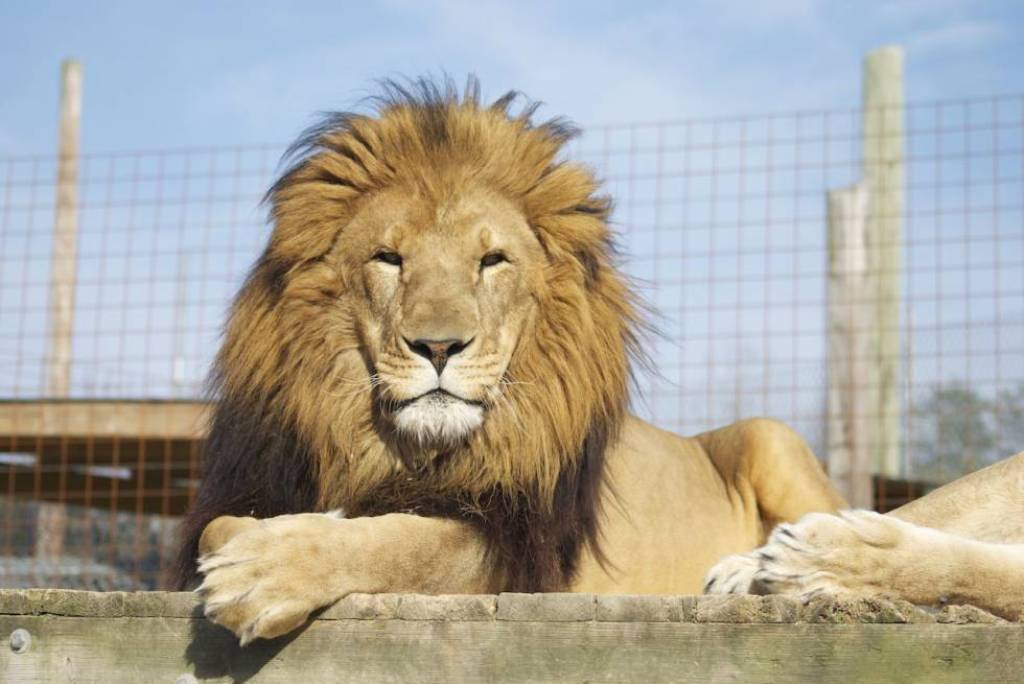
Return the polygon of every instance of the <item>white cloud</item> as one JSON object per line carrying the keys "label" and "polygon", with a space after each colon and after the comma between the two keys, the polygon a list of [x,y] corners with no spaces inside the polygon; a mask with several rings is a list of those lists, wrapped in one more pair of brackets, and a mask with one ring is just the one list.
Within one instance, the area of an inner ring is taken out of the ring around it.
{"label": "white cloud", "polygon": [[[757,56],[742,29],[726,35],[709,27],[709,21],[722,21],[720,6],[684,8],[675,3],[634,7],[629,12],[589,12],[581,4],[578,18],[563,4],[546,5],[498,3],[490,1],[446,0],[413,5],[401,0],[394,0],[406,11],[421,12],[430,42],[462,50],[476,62],[490,65],[511,85],[552,105],[548,111],[563,113],[584,124],[644,121],[817,105],[843,96],[832,71],[821,71],[817,82],[807,82],[806,63],[798,64],[791,73],[764,74],[770,55]],[[819,62],[833,60],[847,48],[843,42],[820,30],[824,15],[808,0],[787,0],[769,9],[749,9],[746,3],[730,0],[724,14],[740,16],[755,39],[775,35],[783,24],[788,32],[820,37],[812,47]],[[858,86],[853,80],[846,89],[853,96]],[[497,88],[491,79],[484,79],[484,88]],[[855,52],[851,77],[857,77]],[[765,102],[750,106],[761,95]]]}
{"label": "white cloud", "polygon": [[681,85],[686,68],[667,64],[645,54],[640,36],[649,35],[654,29],[642,18],[632,17],[628,31],[566,31],[557,18],[541,9],[490,2],[468,2],[461,0],[440,0],[429,19],[438,40],[450,45],[469,39],[480,58],[498,68],[509,81],[508,86],[521,88],[529,94],[549,102],[560,111],[595,121],[619,120],[648,114],[662,117],[688,110]]}
{"label": "white cloud", "polygon": [[905,41],[907,52],[914,56],[921,56],[942,52],[972,49],[985,44],[1000,41],[1005,35],[1005,28],[990,22],[961,22],[911,34]]}
{"label": "white cloud", "polygon": [[[956,23],[959,11],[942,0],[919,2],[912,0],[858,9],[812,0],[755,3],[736,0],[640,3],[627,9],[583,3],[499,2],[492,0],[381,0],[375,5],[376,19],[361,30],[349,30],[343,39],[282,40],[277,48],[237,59],[235,51],[204,35],[209,44],[185,43],[181,48],[188,67],[219,65],[202,72],[183,97],[182,118],[188,129],[230,129],[234,140],[288,140],[319,110],[351,107],[360,96],[373,92],[375,78],[446,71],[459,81],[466,72],[478,73],[488,98],[515,87],[546,103],[540,115],[564,114],[584,125],[850,106],[857,102],[862,52],[874,44],[893,41],[905,44],[916,75],[915,95],[930,94],[934,72],[923,57],[957,49],[958,60],[1005,36],[1000,26],[980,19]],[[948,88],[948,65],[934,86]],[[395,17],[394,27],[380,18]]]}
{"label": "white cloud", "polygon": [[763,25],[767,24],[779,24],[808,23],[816,21],[828,8],[828,3],[820,0],[770,0],[761,2],[749,0],[719,0],[713,4],[713,11],[724,13],[730,20],[745,24]]}
{"label": "white cloud", "polygon": [[961,0],[896,0],[887,2],[878,3],[874,8],[874,13],[877,18],[885,22],[903,24],[912,22],[917,23],[931,19],[943,19],[947,20],[952,16],[958,15],[965,3]]}

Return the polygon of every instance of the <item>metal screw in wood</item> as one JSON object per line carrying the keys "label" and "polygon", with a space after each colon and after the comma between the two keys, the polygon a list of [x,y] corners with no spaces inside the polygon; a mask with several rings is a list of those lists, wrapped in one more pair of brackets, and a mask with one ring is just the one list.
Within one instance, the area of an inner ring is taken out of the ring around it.
{"label": "metal screw in wood", "polygon": [[30,648],[32,639],[30,632],[23,628],[17,628],[10,634],[9,641],[10,648],[14,653],[19,654],[26,652]]}

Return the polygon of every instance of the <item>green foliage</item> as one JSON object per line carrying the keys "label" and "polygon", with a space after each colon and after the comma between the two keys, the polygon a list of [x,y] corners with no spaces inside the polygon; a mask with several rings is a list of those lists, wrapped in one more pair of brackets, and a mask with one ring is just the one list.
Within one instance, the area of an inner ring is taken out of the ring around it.
{"label": "green foliage", "polygon": [[910,477],[935,482],[946,482],[990,464],[1024,449],[1024,382],[1011,390],[1002,390],[992,399],[984,397],[971,387],[960,383],[936,386],[928,398],[912,408],[910,419],[911,457]]}
{"label": "green foliage", "polygon": [[1003,456],[1011,455],[1024,450],[1024,383],[1020,383],[1014,390],[1003,390],[997,396],[994,408],[994,414],[997,428],[996,432],[997,452]]}

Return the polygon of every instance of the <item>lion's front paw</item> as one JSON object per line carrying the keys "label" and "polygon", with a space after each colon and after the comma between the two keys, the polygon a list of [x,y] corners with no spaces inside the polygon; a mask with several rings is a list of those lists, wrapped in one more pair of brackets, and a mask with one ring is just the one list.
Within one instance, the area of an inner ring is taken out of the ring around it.
{"label": "lion's front paw", "polygon": [[287,633],[301,626],[313,611],[340,598],[347,591],[339,565],[331,557],[339,551],[339,525],[346,522],[322,513],[283,516],[259,521],[233,537],[213,552],[199,558],[199,570],[206,578],[197,590],[205,602],[205,615],[211,620],[233,631],[244,646],[256,638],[273,638]]}
{"label": "lion's front paw", "polygon": [[759,562],[755,553],[730,555],[725,557],[712,567],[705,577],[704,594],[741,594],[752,593],[752,586],[755,574],[759,569]]}
{"label": "lion's front paw", "polygon": [[867,511],[843,511],[839,515],[809,514],[796,523],[779,525],[772,533],[766,545],[754,552],[760,564],[753,581],[762,592],[793,594],[808,597],[820,594],[855,596],[899,594],[911,564],[915,563],[915,552],[923,537],[928,537],[930,532],[894,518]]}

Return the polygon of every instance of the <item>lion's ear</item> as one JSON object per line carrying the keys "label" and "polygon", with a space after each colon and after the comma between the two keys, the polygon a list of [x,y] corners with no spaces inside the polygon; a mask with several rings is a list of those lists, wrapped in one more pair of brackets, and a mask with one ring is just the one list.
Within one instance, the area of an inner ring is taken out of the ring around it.
{"label": "lion's ear", "polygon": [[604,221],[594,214],[571,211],[569,213],[545,217],[534,224],[546,252],[554,258],[570,261],[577,268],[583,283],[589,290],[600,278],[602,272],[610,268],[612,251],[611,236]]}
{"label": "lion's ear", "polygon": [[611,209],[611,202],[607,197],[595,194],[598,190],[597,182],[587,167],[571,163],[563,163],[551,168],[531,190],[523,200],[532,223],[542,232],[542,241],[551,246],[557,246],[580,259],[588,273],[595,273],[602,259],[607,257],[610,235],[607,222]]}
{"label": "lion's ear", "polygon": [[526,194],[524,198],[530,213],[535,215],[554,214],[565,214],[589,203],[598,189],[597,182],[587,168],[575,163],[559,163],[548,167],[538,181]]}
{"label": "lion's ear", "polygon": [[352,180],[357,174],[351,161],[328,153],[321,153],[308,158],[282,176],[267,195],[266,200],[270,205],[270,219],[274,225],[266,256],[281,262],[293,264],[320,258],[329,250],[338,232],[351,219],[352,203],[363,193],[362,184]]}

